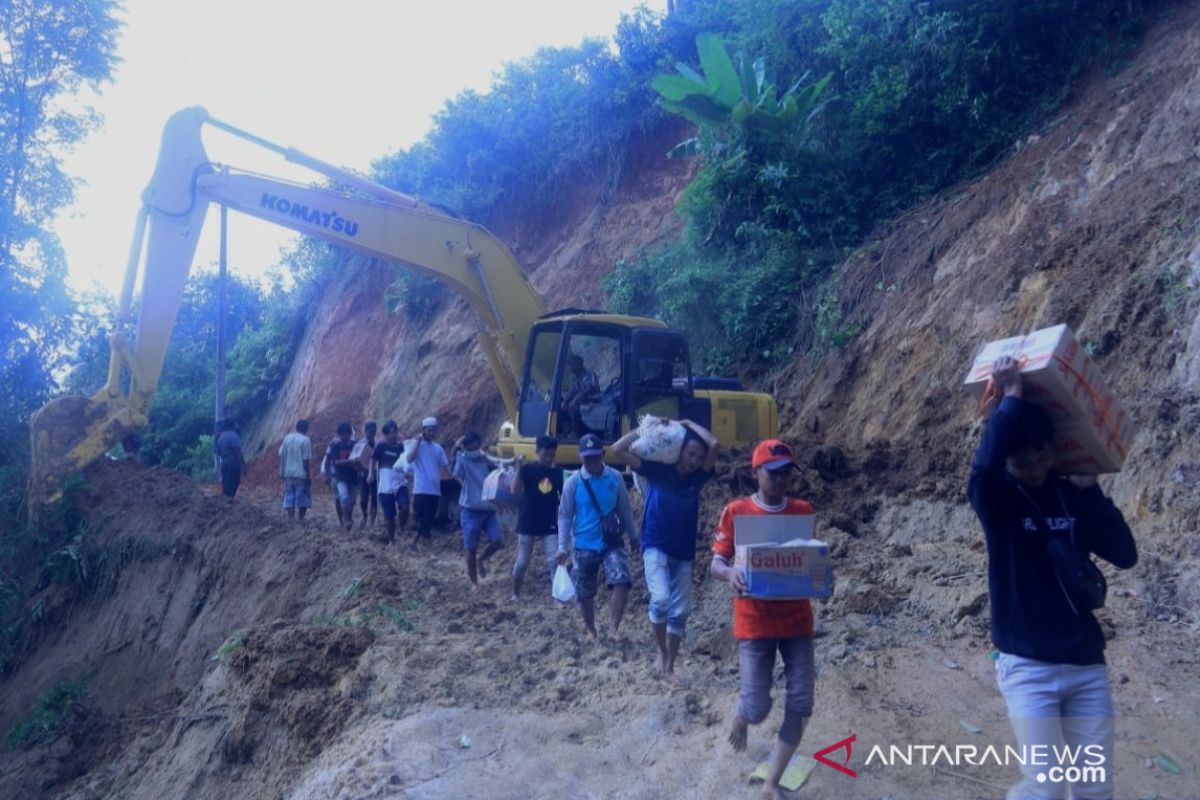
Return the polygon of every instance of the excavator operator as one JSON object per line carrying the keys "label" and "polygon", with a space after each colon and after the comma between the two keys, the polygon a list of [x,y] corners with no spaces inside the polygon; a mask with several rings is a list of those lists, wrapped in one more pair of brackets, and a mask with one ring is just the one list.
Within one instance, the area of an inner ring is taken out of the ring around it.
{"label": "excavator operator", "polygon": [[598,378],[595,371],[587,368],[582,356],[573,352],[568,358],[568,365],[570,372],[569,383],[562,401],[562,408],[566,429],[562,434],[578,439],[586,432],[581,415],[581,408],[584,404],[595,401],[601,394]]}

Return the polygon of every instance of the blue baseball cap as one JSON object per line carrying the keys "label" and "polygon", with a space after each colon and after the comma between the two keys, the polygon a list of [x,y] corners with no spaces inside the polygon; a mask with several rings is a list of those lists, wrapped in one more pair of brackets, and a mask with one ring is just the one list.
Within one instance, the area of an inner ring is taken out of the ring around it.
{"label": "blue baseball cap", "polygon": [[600,438],[594,434],[587,434],[579,439],[579,455],[582,457],[603,455],[603,446]]}

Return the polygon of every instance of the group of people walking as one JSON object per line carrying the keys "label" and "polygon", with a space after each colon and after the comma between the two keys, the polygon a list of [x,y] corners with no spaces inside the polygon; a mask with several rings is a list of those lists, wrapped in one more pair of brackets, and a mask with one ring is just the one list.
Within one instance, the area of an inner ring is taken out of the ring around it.
{"label": "group of people walking", "polygon": [[[356,438],[350,422],[341,422],[336,429],[336,435],[325,448],[318,472],[330,487],[339,524],[348,531],[353,529],[355,507],[361,507],[360,528],[376,525],[381,510],[385,525],[385,542],[394,543],[398,532],[408,525],[410,504],[418,522],[412,543],[414,549],[430,539],[440,501],[442,480],[452,478],[445,450],[437,441],[438,425],[436,418],[423,419],[421,436],[407,442],[400,438],[398,423],[387,420],[380,429],[375,421],[366,421],[362,437]],[[284,484],[283,507],[290,518],[304,518],[312,503],[312,441],[307,435],[309,423],[302,419],[279,447],[280,477]]]}
{"label": "group of people walking", "polygon": [[[639,533],[624,475],[605,462],[605,446],[590,432],[577,439],[581,466],[564,478],[553,436],[538,437],[535,460],[497,458],[484,451],[480,435],[469,432],[455,443],[452,460],[437,441],[437,419],[426,418],[416,441],[402,443],[395,422],[385,422],[378,442],[371,422],[358,442],[345,422],[323,458],[336,493],[339,519],[349,530],[357,496],[362,502],[362,525],[376,518],[366,495],[376,495],[386,522],[388,543],[407,522],[409,499],[418,522],[412,546],[429,541],[444,478],[460,481],[461,527],[469,586],[476,591],[503,539],[495,504],[484,493],[489,473],[500,467],[512,468],[511,492],[518,504],[516,555],[511,574],[513,600],[519,598],[536,549],[551,573],[560,565],[570,570],[586,635],[598,639],[594,605],[601,578],[611,593],[606,635],[618,638],[631,587],[630,549],[641,550],[659,673],[668,683],[683,683],[675,668],[692,604],[693,570],[701,523],[700,491],[713,476],[720,447],[714,434],[689,420],[677,463],[663,464],[638,457],[636,430],[613,443],[607,461],[627,467],[643,479],[644,509]],[[1044,412],[1022,398],[1022,382],[1015,361],[1001,358],[992,374],[1005,395],[988,424],[971,468],[967,495],[983,526],[987,546],[993,641],[998,649],[997,679],[1019,747],[1100,747],[1107,769],[1071,783],[1070,796],[1098,800],[1112,797],[1113,702],[1104,659],[1104,639],[1093,613],[1099,602],[1078,561],[1094,554],[1123,569],[1137,562],[1136,544],[1122,514],[1101,492],[1094,476],[1060,476],[1053,471],[1052,428]],[[777,655],[785,676],[784,711],[766,781],[768,796],[783,797],[780,783],[814,708],[814,615],[809,599],[767,600],[747,596],[746,572],[735,562],[734,521],[748,515],[813,515],[812,505],[788,494],[797,463],[792,447],[780,440],[766,440],[754,447],[751,460],[756,492],[730,501],[715,522],[710,575],[733,589],[733,634],[739,644],[740,692],[728,738],[734,749],[745,749],[748,729],[768,717]],[[303,420],[280,448],[285,510],[309,507],[311,447]],[[1065,797],[1066,786],[1039,779],[1035,766],[1022,766],[1023,778],[1008,794],[1009,800]],[[1077,561],[1064,567],[1061,542],[1069,543]]]}

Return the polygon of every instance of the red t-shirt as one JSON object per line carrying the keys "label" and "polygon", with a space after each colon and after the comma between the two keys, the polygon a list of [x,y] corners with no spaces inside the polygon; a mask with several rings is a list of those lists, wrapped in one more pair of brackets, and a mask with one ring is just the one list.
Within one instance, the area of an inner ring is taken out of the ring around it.
{"label": "red t-shirt", "polygon": [[[763,600],[734,596],[734,638],[739,639],[780,639],[813,634],[815,621],[809,599],[791,600]],[[815,513],[809,503],[798,499],[788,499],[781,509],[772,510],[761,505],[753,495],[731,501],[722,512],[712,549],[714,553],[723,557],[732,565],[735,556],[734,533],[734,517],[742,515],[776,514],[809,515]]]}

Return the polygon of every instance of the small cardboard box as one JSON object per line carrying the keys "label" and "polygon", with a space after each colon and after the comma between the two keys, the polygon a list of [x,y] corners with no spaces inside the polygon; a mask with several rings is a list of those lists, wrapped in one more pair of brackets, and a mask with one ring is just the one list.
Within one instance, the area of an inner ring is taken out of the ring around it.
{"label": "small cardboard box", "polygon": [[1107,385],[1088,353],[1079,345],[1067,325],[1059,325],[1026,335],[995,341],[984,346],[975,358],[965,382],[978,402],[990,378],[992,362],[1004,354],[1017,359],[1024,382],[1023,398],[1043,408],[1049,415],[1054,428],[1055,469],[1064,474],[1095,474],[1119,471],[1132,445],[1136,430],[1130,416]]}
{"label": "small cardboard box", "polygon": [[829,597],[833,590],[833,573],[827,544],[812,538],[815,525],[812,515],[739,515],[734,518],[735,565],[744,568],[747,585],[746,596],[766,600],[785,600],[815,597]]}

